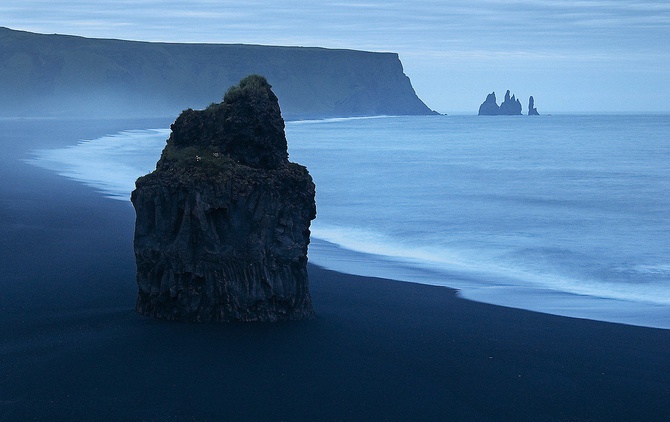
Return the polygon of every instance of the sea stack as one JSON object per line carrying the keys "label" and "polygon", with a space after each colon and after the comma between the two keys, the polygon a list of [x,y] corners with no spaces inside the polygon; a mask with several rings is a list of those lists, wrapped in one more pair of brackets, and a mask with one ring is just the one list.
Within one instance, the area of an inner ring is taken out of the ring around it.
{"label": "sea stack", "polygon": [[485,101],[480,106],[478,115],[522,115],[522,106],[519,100],[513,95],[510,96],[510,90],[507,90],[503,102],[498,106],[495,94],[495,92],[488,94]]}
{"label": "sea stack", "polygon": [[500,115],[522,115],[522,106],[519,100],[513,95],[510,98],[510,90],[507,90],[503,101],[500,106]]}
{"label": "sea stack", "polygon": [[315,186],[306,168],[289,160],[283,120],[277,98],[265,78],[252,74],[228,90],[222,103],[213,104],[204,110],[185,110],[171,126],[172,132],[154,171],[138,179],[131,197],[136,213],[134,244],[137,267],[138,295],[136,309],[140,314],[171,320],[198,321],[268,321],[310,319],[314,316],[308,285],[306,264],[311,222],[316,216]]}
{"label": "sea stack", "polygon": [[539,115],[539,113],[535,107],[534,106],[534,100],[533,96],[530,96],[529,98],[528,115],[531,116],[535,115]]}
{"label": "sea stack", "polygon": [[497,103],[495,92],[491,92],[493,93],[487,95],[486,99],[480,106],[479,110],[478,115],[500,115],[500,109]]}

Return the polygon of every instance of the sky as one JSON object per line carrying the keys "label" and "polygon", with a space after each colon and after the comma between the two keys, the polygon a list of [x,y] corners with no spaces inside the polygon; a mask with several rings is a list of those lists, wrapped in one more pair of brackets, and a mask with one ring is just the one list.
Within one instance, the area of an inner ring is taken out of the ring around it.
{"label": "sky", "polygon": [[40,33],[56,33],[101,38],[172,42],[237,43],[341,48],[398,53],[418,95],[429,107],[443,113],[476,113],[488,93],[495,91],[500,102],[507,88],[520,98],[525,112],[532,94],[539,112],[670,112],[670,0],[634,1],[612,0],[452,0],[364,0],[323,2],[316,0],[188,0],[3,0],[0,4],[0,26]]}

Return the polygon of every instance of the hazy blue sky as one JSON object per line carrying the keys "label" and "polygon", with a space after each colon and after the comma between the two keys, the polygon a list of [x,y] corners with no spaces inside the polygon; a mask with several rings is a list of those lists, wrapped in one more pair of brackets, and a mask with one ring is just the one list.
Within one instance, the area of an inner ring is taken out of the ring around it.
{"label": "hazy blue sky", "polygon": [[45,33],[61,33],[94,37],[177,42],[248,43],[258,44],[315,46],[398,52],[418,94],[430,107],[442,112],[475,112],[488,92],[495,91],[500,99],[507,88],[521,98],[525,112],[529,95],[534,95],[539,112],[584,111],[670,111],[670,0],[636,1],[606,0],[569,1],[565,0],[510,0],[504,1],[470,0],[373,0],[326,2],[301,0],[263,1],[219,0],[85,0],[71,1],[49,0],[2,0],[0,7],[0,26]]}

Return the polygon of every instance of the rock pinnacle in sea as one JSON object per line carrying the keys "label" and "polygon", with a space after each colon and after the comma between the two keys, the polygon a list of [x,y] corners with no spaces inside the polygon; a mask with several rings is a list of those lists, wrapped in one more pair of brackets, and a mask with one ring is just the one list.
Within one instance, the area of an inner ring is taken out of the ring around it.
{"label": "rock pinnacle in sea", "polygon": [[171,126],[172,132],[154,171],[138,179],[131,197],[136,213],[134,244],[137,267],[138,298],[136,308],[139,313],[165,319],[193,321],[274,321],[312,318],[314,313],[309,292],[306,264],[311,222],[316,216],[315,186],[306,168],[289,161],[283,120],[277,98],[265,78],[251,74],[227,92],[222,103],[214,104],[203,110],[185,110]]}

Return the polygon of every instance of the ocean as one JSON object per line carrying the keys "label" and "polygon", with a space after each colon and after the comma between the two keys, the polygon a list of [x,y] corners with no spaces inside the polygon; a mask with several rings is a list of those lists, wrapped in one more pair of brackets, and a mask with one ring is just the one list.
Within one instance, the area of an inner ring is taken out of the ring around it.
{"label": "ocean", "polygon": [[[317,219],[313,222],[309,262],[338,271],[455,288],[463,298],[546,313],[670,329],[670,115],[546,115],[542,116],[422,116],[355,118],[287,122],[286,130],[291,160],[307,166],[317,185]],[[118,132],[97,139],[74,140],[68,148],[34,150],[28,162],[90,185],[109,198],[128,201],[136,178],[153,170],[170,131],[164,127]]]}

